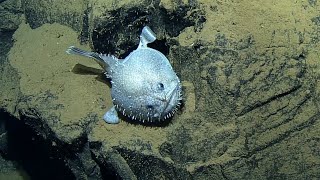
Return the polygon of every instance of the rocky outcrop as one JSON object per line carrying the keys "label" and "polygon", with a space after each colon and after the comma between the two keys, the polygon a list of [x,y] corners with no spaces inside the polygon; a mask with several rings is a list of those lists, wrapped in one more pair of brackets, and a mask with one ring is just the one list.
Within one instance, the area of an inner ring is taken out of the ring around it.
{"label": "rocky outcrop", "polygon": [[21,22],[23,22],[23,9],[22,4],[20,0],[0,0],[0,29],[1,33],[12,31],[16,30]]}

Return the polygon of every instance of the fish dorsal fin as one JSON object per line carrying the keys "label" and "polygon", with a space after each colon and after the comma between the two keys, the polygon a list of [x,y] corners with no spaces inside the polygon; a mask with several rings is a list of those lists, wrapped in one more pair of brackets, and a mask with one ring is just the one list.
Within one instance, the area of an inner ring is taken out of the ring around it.
{"label": "fish dorsal fin", "polygon": [[141,47],[147,47],[147,44],[150,43],[154,42],[156,40],[156,36],[154,32],[147,26],[145,26],[142,30],[140,37],[139,49]]}

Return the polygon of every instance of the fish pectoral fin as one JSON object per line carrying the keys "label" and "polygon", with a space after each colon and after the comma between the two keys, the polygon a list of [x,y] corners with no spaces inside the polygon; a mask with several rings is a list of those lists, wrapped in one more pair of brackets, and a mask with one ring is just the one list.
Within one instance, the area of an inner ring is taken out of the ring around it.
{"label": "fish pectoral fin", "polygon": [[111,108],[104,114],[103,118],[107,123],[112,124],[116,124],[120,122],[117,112],[114,106],[111,107],[113,108]]}

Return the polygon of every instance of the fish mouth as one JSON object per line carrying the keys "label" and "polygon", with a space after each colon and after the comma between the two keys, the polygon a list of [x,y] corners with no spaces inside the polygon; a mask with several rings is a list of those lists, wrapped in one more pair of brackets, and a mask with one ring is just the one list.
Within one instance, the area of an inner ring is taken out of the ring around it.
{"label": "fish mouth", "polygon": [[166,116],[168,115],[170,116],[168,117],[173,116],[169,113],[175,110],[173,109],[178,105],[180,100],[181,100],[181,86],[179,82],[173,89],[166,94],[165,100],[165,104],[164,111],[161,113]]}

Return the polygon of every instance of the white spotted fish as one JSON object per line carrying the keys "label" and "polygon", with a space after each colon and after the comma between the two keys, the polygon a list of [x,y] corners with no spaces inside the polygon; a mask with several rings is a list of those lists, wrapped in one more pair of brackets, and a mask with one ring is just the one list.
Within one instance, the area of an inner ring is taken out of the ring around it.
{"label": "white spotted fish", "polygon": [[73,46],[69,47],[66,52],[69,54],[74,54],[92,58],[97,61],[105,71],[108,78],[111,78],[111,83],[112,87],[111,94],[113,103],[113,107],[105,113],[103,117],[106,122],[112,124],[119,123],[118,112],[134,120],[151,123],[163,121],[171,117],[177,110],[181,102],[181,85],[180,81],[166,57],[160,52],[147,46],[147,44],[155,41],[156,38],[154,33],[148,26],[144,27],[140,36],[140,42],[138,48],[130,53],[125,59],[119,59],[111,55],[101,54],[93,52],[88,52],[77,48]]}

